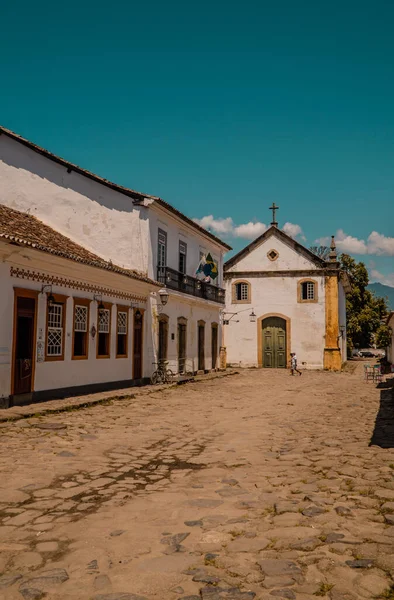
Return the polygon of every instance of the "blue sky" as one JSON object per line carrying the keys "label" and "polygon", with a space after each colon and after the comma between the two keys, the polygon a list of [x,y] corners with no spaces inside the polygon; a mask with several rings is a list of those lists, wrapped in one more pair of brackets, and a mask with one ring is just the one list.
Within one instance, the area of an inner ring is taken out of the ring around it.
{"label": "blue sky", "polygon": [[190,216],[201,219],[238,250],[270,222],[269,206],[274,200],[280,207],[278,221],[307,245],[338,232],[338,246],[366,262],[374,279],[394,285],[394,38],[392,31],[394,4],[383,0],[334,1],[326,4],[308,0],[225,2],[201,0],[196,4],[176,1],[144,3],[131,1],[111,3],[71,0],[65,5],[46,0],[36,3],[19,0],[1,6],[2,34],[0,38],[0,123],[69,160],[121,184],[162,197]]}

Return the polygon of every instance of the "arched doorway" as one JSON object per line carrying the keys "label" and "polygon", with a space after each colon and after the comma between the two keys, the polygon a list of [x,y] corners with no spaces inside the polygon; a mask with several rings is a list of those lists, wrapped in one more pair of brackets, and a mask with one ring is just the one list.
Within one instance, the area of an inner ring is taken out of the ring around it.
{"label": "arched doorway", "polygon": [[261,346],[262,356],[258,358],[264,368],[286,368],[287,364],[287,348],[288,344],[287,333],[287,320],[279,316],[268,316],[260,320],[261,336],[262,342]]}

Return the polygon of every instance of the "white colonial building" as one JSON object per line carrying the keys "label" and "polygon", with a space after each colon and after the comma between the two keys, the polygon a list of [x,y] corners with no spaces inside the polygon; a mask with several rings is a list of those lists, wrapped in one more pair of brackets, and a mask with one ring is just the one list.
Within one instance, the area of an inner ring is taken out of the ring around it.
{"label": "white colonial building", "polygon": [[[207,371],[217,367],[221,332],[220,313],[225,301],[222,286],[223,257],[229,246],[158,197],[145,195],[112,183],[54,155],[4,128],[0,128],[0,249],[2,260],[0,274],[2,294],[0,298],[0,398],[16,403],[47,397],[128,386],[148,381],[158,359],[167,359],[174,372]],[[220,276],[212,282],[198,280],[195,275],[201,256],[211,254]],[[158,293],[164,285],[169,299],[164,306]]]}
{"label": "white colonial building", "polygon": [[290,365],[290,352],[296,352],[299,366],[310,369],[326,368],[338,370],[346,359],[346,314],[345,289],[348,285],[347,278],[340,270],[334,243],[331,246],[330,260],[326,262],[279,229],[275,220],[269,229],[254,241],[225,263],[224,274],[226,293],[226,309],[223,345],[226,349],[227,364],[271,368],[285,368]]}

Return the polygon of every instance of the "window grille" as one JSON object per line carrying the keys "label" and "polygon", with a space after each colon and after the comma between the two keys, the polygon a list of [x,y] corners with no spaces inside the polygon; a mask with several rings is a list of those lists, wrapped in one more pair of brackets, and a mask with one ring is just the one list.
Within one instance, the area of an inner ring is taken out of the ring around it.
{"label": "window grille", "polygon": [[48,307],[48,320],[47,343],[47,356],[62,356],[63,328],[63,305],[59,304],[53,304]]}
{"label": "window grille", "polygon": [[108,309],[102,309],[99,311],[98,322],[98,332],[101,333],[109,333],[110,321],[110,310]]}
{"label": "window grille", "polygon": [[240,283],[236,285],[236,299],[239,300],[248,300],[249,296],[249,284],[245,283]]}
{"label": "window grille", "polygon": [[302,300],[314,300],[315,298],[315,283],[313,282],[304,282],[302,285]]}
{"label": "window grille", "polygon": [[75,305],[74,326],[74,331],[81,332],[87,332],[88,322],[87,324],[88,316],[88,310],[87,306]]}
{"label": "window grille", "polygon": [[117,317],[117,331],[118,335],[127,335],[127,312],[118,312]]}

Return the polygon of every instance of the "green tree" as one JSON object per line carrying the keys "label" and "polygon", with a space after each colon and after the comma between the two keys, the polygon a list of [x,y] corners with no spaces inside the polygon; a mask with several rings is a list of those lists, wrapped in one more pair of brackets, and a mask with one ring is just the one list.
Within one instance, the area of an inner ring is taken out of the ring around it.
{"label": "green tree", "polygon": [[347,333],[348,345],[350,348],[357,347],[368,347],[371,345],[373,336],[379,329],[382,321],[388,313],[387,303],[385,299],[376,297],[372,292],[366,289],[369,282],[368,272],[363,262],[356,262],[353,258],[346,254],[340,256],[341,269],[348,274],[352,288],[346,299],[347,321]]}
{"label": "green tree", "polygon": [[390,327],[382,323],[378,329],[375,336],[375,341],[377,348],[386,349],[391,344],[392,336],[392,331]]}

